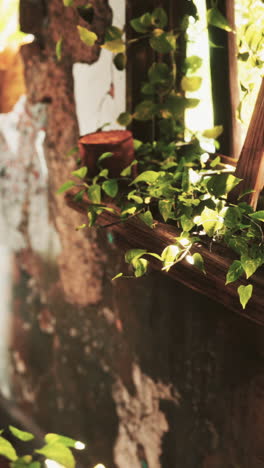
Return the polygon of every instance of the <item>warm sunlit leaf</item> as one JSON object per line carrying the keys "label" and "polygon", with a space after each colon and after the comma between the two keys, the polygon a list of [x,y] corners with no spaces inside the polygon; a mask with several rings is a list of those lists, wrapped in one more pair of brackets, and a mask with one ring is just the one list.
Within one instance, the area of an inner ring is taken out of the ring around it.
{"label": "warm sunlit leaf", "polygon": [[93,32],[84,27],[82,27],[78,25],[77,27],[81,41],[86,45],[89,46],[93,46],[98,38],[96,34]]}
{"label": "warm sunlit leaf", "polygon": [[36,453],[43,455],[47,458],[55,461],[63,466],[63,467],[68,468],[75,468],[75,461],[71,451],[68,447],[63,444],[59,442],[52,442],[47,444],[40,449],[36,450],[35,449]]}
{"label": "warm sunlit leaf", "polygon": [[11,444],[11,443],[1,436],[0,437],[0,455],[1,455],[7,458],[11,461],[14,461],[18,458],[15,450]]}
{"label": "warm sunlit leaf", "polygon": [[242,285],[238,287],[238,293],[240,302],[243,308],[244,310],[248,302],[252,295],[253,290],[253,286],[250,284],[246,286],[244,286]]}
{"label": "warm sunlit leaf", "polygon": [[244,272],[243,266],[239,260],[235,260],[230,266],[226,276],[226,284],[228,284],[233,282],[237,280]]}
{"label": "warm sunlit leaf", "polygon": [[24,431],[21,430],[11,425],[9,425],[9,429],[12,434],[19,439],[26,442],[26,441],[30,441],[30,440],[34,439],[34,435],[28,432]]}

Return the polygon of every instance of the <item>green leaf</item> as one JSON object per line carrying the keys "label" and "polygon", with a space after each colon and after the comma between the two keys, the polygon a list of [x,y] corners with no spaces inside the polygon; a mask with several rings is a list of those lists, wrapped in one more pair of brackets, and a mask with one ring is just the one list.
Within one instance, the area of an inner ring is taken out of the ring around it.
{"label": "green leaf", "polygon": [[185,98],[185,107],[188,108],[193,108],[197,107],[200,102],[200,100],[195,98]]}
{"label": "green leaf", "polygon": [[23,431],[11,425],[9,425],[9,429],[12,434],[19,439],[26,442],[26,441],[30,441],[30,440],[34,439],[34,435],[28,432]]}
{"label": "green leaf", "polygon": [[186,98],[170,93],[163,102],[160,107],[161,114],[163,118],[169,118],[177,116],[181,116],[185,110],[188,106],[188,101]]}
{"label": "green leaf", "polygon": [[185,61],[184,65],[187,70],[188,73],[195,73],[202,65],[203,61],[201,57],[194,55],[185,59]]}
{"label": "green leaf", "polygon": [[76,446],[77,440],[64,436],[54,433],[49,433],[45,435],[45,442],[49,443],[48,444],[56,442],[56,443],[58,442],[63,445],[67,447],[71,447],[73,448]]}
{"label": "green leaf", "polygon": [[154,84],[166,83],[170,77],[170,71],[168,65],[164,63],[158,63],[154,62],[151,66],[148,71],[148,76],[151,83]]}
{"label": "green leaf", "polygon": [[153,218],[152,214],[149,210],[145,212],[140,214],[139,217],[141,220],[151,228],[155,227],[154,226]]}
{"label": "green leaf", "polygon": [[264,222],[264,212],[263,210],[261,211],[257,211],[253,213],[249,214],[250,217],[255,220]]}
{"label": "green leaf", "polygon": [[136,207],[133,203],[133,205],[126,206],[121,212],[121,216],[124,217],[128,215],[133,215],[135,214],[137,210],[137,205]]}
{"label": "green leaf", "polygon": [[86,167],[82,167],[77,170],[73,171],[71,174],[76,177],[80,179],[84,179],[87,174],[88,170],[88,168]]}
{"label": "green leaf", "polygon": [[121,174],[120,172],[121,177],[127,177],[131,175],[132,170],[133,166],[137,164],[137,160],[134,160],[131,164],[121,171]]}
{"label": "green leaf", "polygon": [[140,182],[144,182],[148,184],[152,184],[155,183],[155,182],[160,175],[162,173],[158,172],[149,170],[150,171],[144,171],[131,182],[130,185],[139,183]]}
{"label": "green leaf", "polygon": [[209,179],[207,183],[207,187],[208,191],[216,197],[219,197],[227,194],[235,187],[240,183],[242,179],[240,179],[231,174],[216,174]]}
{"label": "green leaf", "polygon": [[246,255],[242,255],[241,258],[241,263],[244,270],[246,274],[246,277],[247,279],[252,276],[261,265],[262,261],[260,257],[254,258],[249,257]]}
{"label": "green leaf", "polygon": [[62,45],[63,39],[61,38],[57,41],[56,46],[56,56],[58,61],[61,61],[62,57]]}
{"label": "green leaf", "polygon": [[137,105],[135,109],[134,118],[137,120],[144,121],[151,120],[154,116],[157,110],[157,105],[151,100],[145,100],[141,102],[141,103]]}
{"label": "green leaf", "polygon": [[51,442],[53,443],[49,443],[41,448],[42,449],[35,450],[35,452],[45,456],[47,458],[55,461],[63,466],[63,467],[68,468],[75,468],[75,461],[71,452],[69,448],[59,442]]}
{"label": "green leaf", "polygon": [[147,253],[147,250],[141,249],[129,249],[125,254],[125,259],[126,263],[131,263],[133,259],[137,259],[141,257],[142,256]]}
{"label": "green leaf", "polygon": [[135,272],[134,273],[137,278],[143,276],[147,271],[147,269],[149,262],[148,260],[141,258],[137,259],[133,259],[131,263],[135,270]]}
{"label": "green leaf", "polygon": [[172,202],[169,200],[160,200],[158,204],[159,211],[165,222],[167,221],[170,216],[172,209]]}
{"label": "green leaf", "polygon": [[204,263],[204,260],[201,254],[199,253],[195,253],[192,255],[193,263],[194,261],[193,265],[205,274],[206,274]]}
{"label": "green leaf", "polygon": [[192,229],[195,224],[192,219],[184,214],[180,217],[181,224],[183,231],[188,232]]}
{"label": "green leaf", "polygon": [[166,11],[162,8],[155,8],[151,16],[151,21],[154,26],[158,28],[163,28],[167,25],[168,21],[168,17]]}
{"label": "green leaf", "polygon": [[149,41],[152,48],[155,51],[163,54],[168,53],[175,49],[176,43],[176,38],[170,34],[166,33],[161,29],[155,29],[152,36]]}
{"label": "green leaf", "polygon": [[242,306],[244,310],[248,302],[252,295],[253,290],[253,286],[250,284],[246,286],[244,286],[242,285],[238,287],[238,293],[241,305],[243,305]]}
{"label": "green leaf", "polygon": [[163,269],[166,271],[168,271],[175,262],[180,252],[180,250],[178,246],[176,245],[169,245],[163,250],[161,254],[161,258],[163,262]]}
{"label": "green leaf", "polygon": [[112,280],[113,281],[123,276],[123,273],[119,273],[113,277]]}
{"label": "green leaf", "polygon": [[121,39],[117,39],[106,42],[105,43],[101,45],[101,47],[113,53],[117,53],[116,54],[120,53],[124,53],[126,48],[124,41],[120,38]]}
{"label": "green leaf", "polygon": [[247,254],[248,250],[248,246],[247,241],[243,238],[239,236],[236,236],[236,237],[229,239],[227,239],[227,243],[229,247],[233,249],[237,254]]}
{"label": "green leaf", "polygon": [[117,120],[118,123],[123,126],[128,126],[132,121],[132,115],[128,112],[124,112],[120,114]]}
{"label": "green leaf", "polygon": [[207,11],[207,21],[209,25],[212,25],[219,28],[229,32],[233,30],[232,29],[229,24],[227,20],[222,14],[216,7],[212,8]]}
{"label": "green leaf", "polygon": [[226,209],[225,207],[225,212],[224,216],[225,222],[225,226],[232,229],[233,228],[237,228],[241,223],[242,214],[240,210],[237,206],[232,206]]}
{"label": "green leaf", "polygon": [[78,226],[74,229],[77,231],[84,229],[89,226],[87,224],[83,224]]}
{"label": "green leaf", "polygon": [[56,192],[58,194],[64,193],[66,191],[75,186],[75,182],[73,181],[68,181],[64,183]]}
{"label": "green leaf", "polygon": [[240,261],[239,260],[235,260],[230,266],[226,276],[226,285],[235,281],[244,273],[244,270]]}
{"label": "green leaf", "polygon": [[74,2],[74,0],[63,0],[63,3],[65,7],[68,7],[73,6]]}
{"label": "green leaf", "polygon": [[97,161],[98,162],[100,162],[113,156],[113,153],[111,152],[106,152],[102,154],[101,154]]}
{"label": "green leaf", "polygon": [[100,203],[101,201],[101,189],[100,185],[95,184],[91,186],[90,186],[88,190],[88,196],[90,200],[94,203]]}
{"label": "green leaf", "polygon": [[202,78],[197,76],[193,76],[189,77],[190,76],[184,76],[181,81],[181,86],[184,92],[192,92],[197,91],[200,87],[202,82]]}
{"label": "green leaf", "polygon": [[143,142],[139,140],[134,138],[133,141],[134,150],[137,151],[141,146],[142,148]]}
{"label": "green leaf", "polygon": [[102,185],[102,187],[105,193],[109,196],[113,198],[117,195],[118,191],[118,183],[116,179],[112,179],[105,181]]}
{"label": "green leaf", "polygon": [[15,450],[11,444],[11,443],[1,436],[0,437],[0,455],[4,456],[5,457],[11,461],[15,461],[18,458]]}
{"label": "green leaf", "polygon": [[113,62],[117,70],[121,71],[125,69],[127,63],[127,59],[126,54],[122,53],[119,53],[114,57]]}
{"label": "green leaf", "polygon": [[112,25],[107,28],[105,36],[105,42],[113,41],[121,38],[123,34],[123,33],[122,29]]}
{"label": "green leaf", "polygon": [[139,18],[135,18],[130,21],[131,28],[132,27],[136,32],[140,33],[144,33],[148,32],[148,28],[142,24]]}
{"label": "green leaf", "polygon": [[81,41],[86,45],[89,46],[93,46],[98,38],[98,36],[93,32],[85,28],[86,27],[77,26],[77,27]]}
{"label": "green leaf", "polygon": [[135,190],[131,192],[127,195],[127,199],[130,200],[132,200],[136,202],[138,204],[143,204],[143,200],[141,196],[137,195],[136,196],[136,192]]}
{"label": "green leaf", "polygon": [[219,230],[223,227],[224,221],[224,219],[215,211],[207,207],[206,206],[201,214],[201,222],[204,229],[207,234],[211,237]]}
{"label": "green leaf", "polygon": [[152,25],[152,18],[150,13],[146,13],[141,16],[142,17],[135,18],[130,21],[130,24],[135,31],[139,33],[146,33]]}
{"label": "green leaf", "polygon": [[109,170],[107,169],[102,169],[98,175],[98,178],[107,178],[109,173]]}
{"label": "green leaf", "polygon": [[90,209],[90,210],[87,214],[89,221],[89,227],[93,227],[95,225],[97,218],[97,212],[94,210]]}
{"label": "green leaf", "polygon": [[221,125],[217,125],[219,126],[215,126],[211,129],[208,129],[203,132],[202,134],[205,138],[216,139],[223,133],[223,126]]}
{"label": "green leaf", "polygon": [[217,166],[221,163],[221,159],[218,155],[217,157],[213,159],[210,163],[210,167],[213,168],[215,168]]}
{"label": "green leaf", "polygon": [[78,202],[83,200],[84,192],[85,194],[85,189],[82,189],[84,190],[80,190],[77,194],[74,195],[74,201],[77,201]]}
{"label": "green leaf", "polygon": [[30,462],[30,458],[32,461],[32,457],[30,456],[26,456],[18,458],[16,461],[15,461],[10,464],[10,468],[41,468],[41,466],[40,462],[34,461],[35,462]]}

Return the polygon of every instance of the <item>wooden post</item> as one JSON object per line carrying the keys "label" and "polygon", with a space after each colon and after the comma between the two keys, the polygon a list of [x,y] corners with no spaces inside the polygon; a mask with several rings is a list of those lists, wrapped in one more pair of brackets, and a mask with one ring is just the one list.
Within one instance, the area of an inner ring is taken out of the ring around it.
{"label": "wooden post", "polygon": [[247,134],[237,166],[235,175],[243,180],[232,193],[232,200],[236,200],[237,196],[247,190],[253,190],[255,191],[242,200],[246,200],[254,209],[256,208],[260,192],[261,192],[264,186],[264,77],[263,79],[258,96]]}
{"label": "wooden post", "polygon": [[[223,125],[224,131],[219,140],[221,153],[226,154],[237,159],[241,148],[240,137],[240,125],[236,118],[236,113],[239,103],[239,94],[237,64],[236,55],[237,55],[235,34],[231,32],[227,32],[213,26],[209,26],[209,36],[211,41],[221,47],[211,47],[210,53],[212,88],[214,115],[214,121],[215,125]],[[234,0],[222,0],[218,7],[227,19],[232,29],[235,30],[234,11]],[[207,0],[207,9],[211,8],[211,2]]]}

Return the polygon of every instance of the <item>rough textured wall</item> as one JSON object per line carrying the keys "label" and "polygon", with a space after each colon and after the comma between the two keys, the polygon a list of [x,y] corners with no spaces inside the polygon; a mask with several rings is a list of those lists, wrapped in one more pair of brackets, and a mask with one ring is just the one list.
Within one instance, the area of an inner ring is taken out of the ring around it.
{"label": "rough textured wall", "polygon": [[[21,0],[21,23],[26,32],[35,32],[37,40],[23,49],[29,105],[32,110],[43,109],[46,120],[45,156],[48,168],[48,189],[45,194],[49,209],[48,214],[56,248],[39,252],[37,238],[44,230],[36,217],[34,234],[30,231],[33,195],[39,193],[37,188],[23,199],[21,220],[17,228],[25,243],[16,251],[14,265],[13,327],[12,331],[13,391],[18,405],[46,431],[58,431],[86,441],[89,449],[82,456],[83,466],[91,468],[97,463],[104,463],[107,468],[235,468],[264,468],[263,443],[264,408],[263,387],[263,333],[257,327],[230,314],[218,306],[157,273],[137,281],[124,280],[112,285],[111,276],[122,268],[119,241],[101,231],[74,231],[75,226],[84,222],[78,215],[65,206],[63,198],[55,195],[55,191],[67,178],[73,163],[63,155],[75,145],[78,134],[73,95],[72,64],[77,61],[92,63],[98,59],[98,48],[88,49],[80,43],[75,28],[78,18],[72,8],[64,9],[61,0]],[[93,27],[100,37],[111,18],[111,12],[106,0],[96,0],[96,15]],[[65,38],[62,61],[58,63],[55,56],[55,43],[62,34]],[[25,178],[33,167],[26,164],[24,170]],[[43,205],[37,204],[37,214],[41,213]]]}

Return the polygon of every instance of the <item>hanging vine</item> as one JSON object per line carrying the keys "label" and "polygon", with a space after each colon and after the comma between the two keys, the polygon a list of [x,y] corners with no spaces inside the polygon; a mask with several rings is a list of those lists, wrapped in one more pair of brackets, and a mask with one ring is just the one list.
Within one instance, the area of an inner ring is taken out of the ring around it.
{"label": "hanging vine", "polygon": [[[156,53],[157,59],[149,68],[146,81],[142,83],[141,92],[142,96],[133,113],[123,112],[117,120],[120,125],[129,126],[134,119],[140,121],[155,121],[156,137],[154,141],[144,142],[134,139],[135,160],[122,171],[119,177],[109,177],[109,170],[103,166],[106,159],[113,157],[111,152],[102,153],[97,162],[98,172],[94,177],[90,177],[88,167],[80,167],[72,172],[73,179],[66,182],[57,192],[62,193],[74,187],[79,188],[74,200],[80,200],[85,196],[92,202],[88,211],[88,222],[77,229],[97,226],[97,217],[105,210],[113,210],[119,217],[121,223],[133,217],[137,217],[151,229],[155,229],[156,220],[175,225],[179,230],[179,236],[159,254],[136,248],[125,253],[125,260],[133,270],[136,277],[144,275],[147,271],[149,263],[148,256],[153,256],[161,262],[161,268],[166,271],[185,258],[205,275],[206,273],[203,259],[200,253],[191,254],[193,246],[201,243],[209,246],[213,244],[223,244],[233,251],[236,257],[226,273],[226,284],[236,281],[244,274],[248,280],[264,262],[264,247],[262,225],[264,218],[264,211],[254,211],[242,198],[248,192],[241,194],[236,204],[228,202],[228,194],[242,181],[232,174],[232,169],[221,163],[220,157],[210,156],[204,149],[205,143],[216,142],[223,129],[219,126],[200,132],[191,132],[185,127],[184,116],[185,110],[198,104],[199,100],[185,97],[185,92],[194,92],[200,87],[202,79],[197,73],[202,63],[201,58],[197,56],[188,57],[184,64],[184,73],[179,85],[176,79],[176,55],[178,51],[177,45],[180,35],[185,35],[189,22],[188,14],[183,20],[179,29],[168,29],[168,18],[164,9],[157,8],[131,20],[130,25],[139,36],[126,42],[124,36],[124,31],[114,26],[108,28],[104,42],[101,47],[112,52],[114,65],[120,70],[126,67],[126,47],[133,47],[133,42],[142,41],[142,47],[149,47]],[[231,27],[214,4],[207,14],[208,23],[229,32]],[[97,41],[97,35],[86,27],[78,26],[79,37],[88,47],[93,46]],[[241,305],[244,309],[253,292],[253,286],[250,282],[245,285],[240,285],[237,289]],[[88,4],[78,13],[89,23],[93,10],[92,4]],[[57,57],[61,58],[61,42],[57,47]],[[63,0],[66,6],[73,5],[73,1]],[[113,201],[117,208],[109,207],[109,199]],[[133,168],[136,164],[138,174],[135,178]],[[123,273],[118,273],[114,279],[121,277]],[[191,15],[196,16],[195,8]]]}

